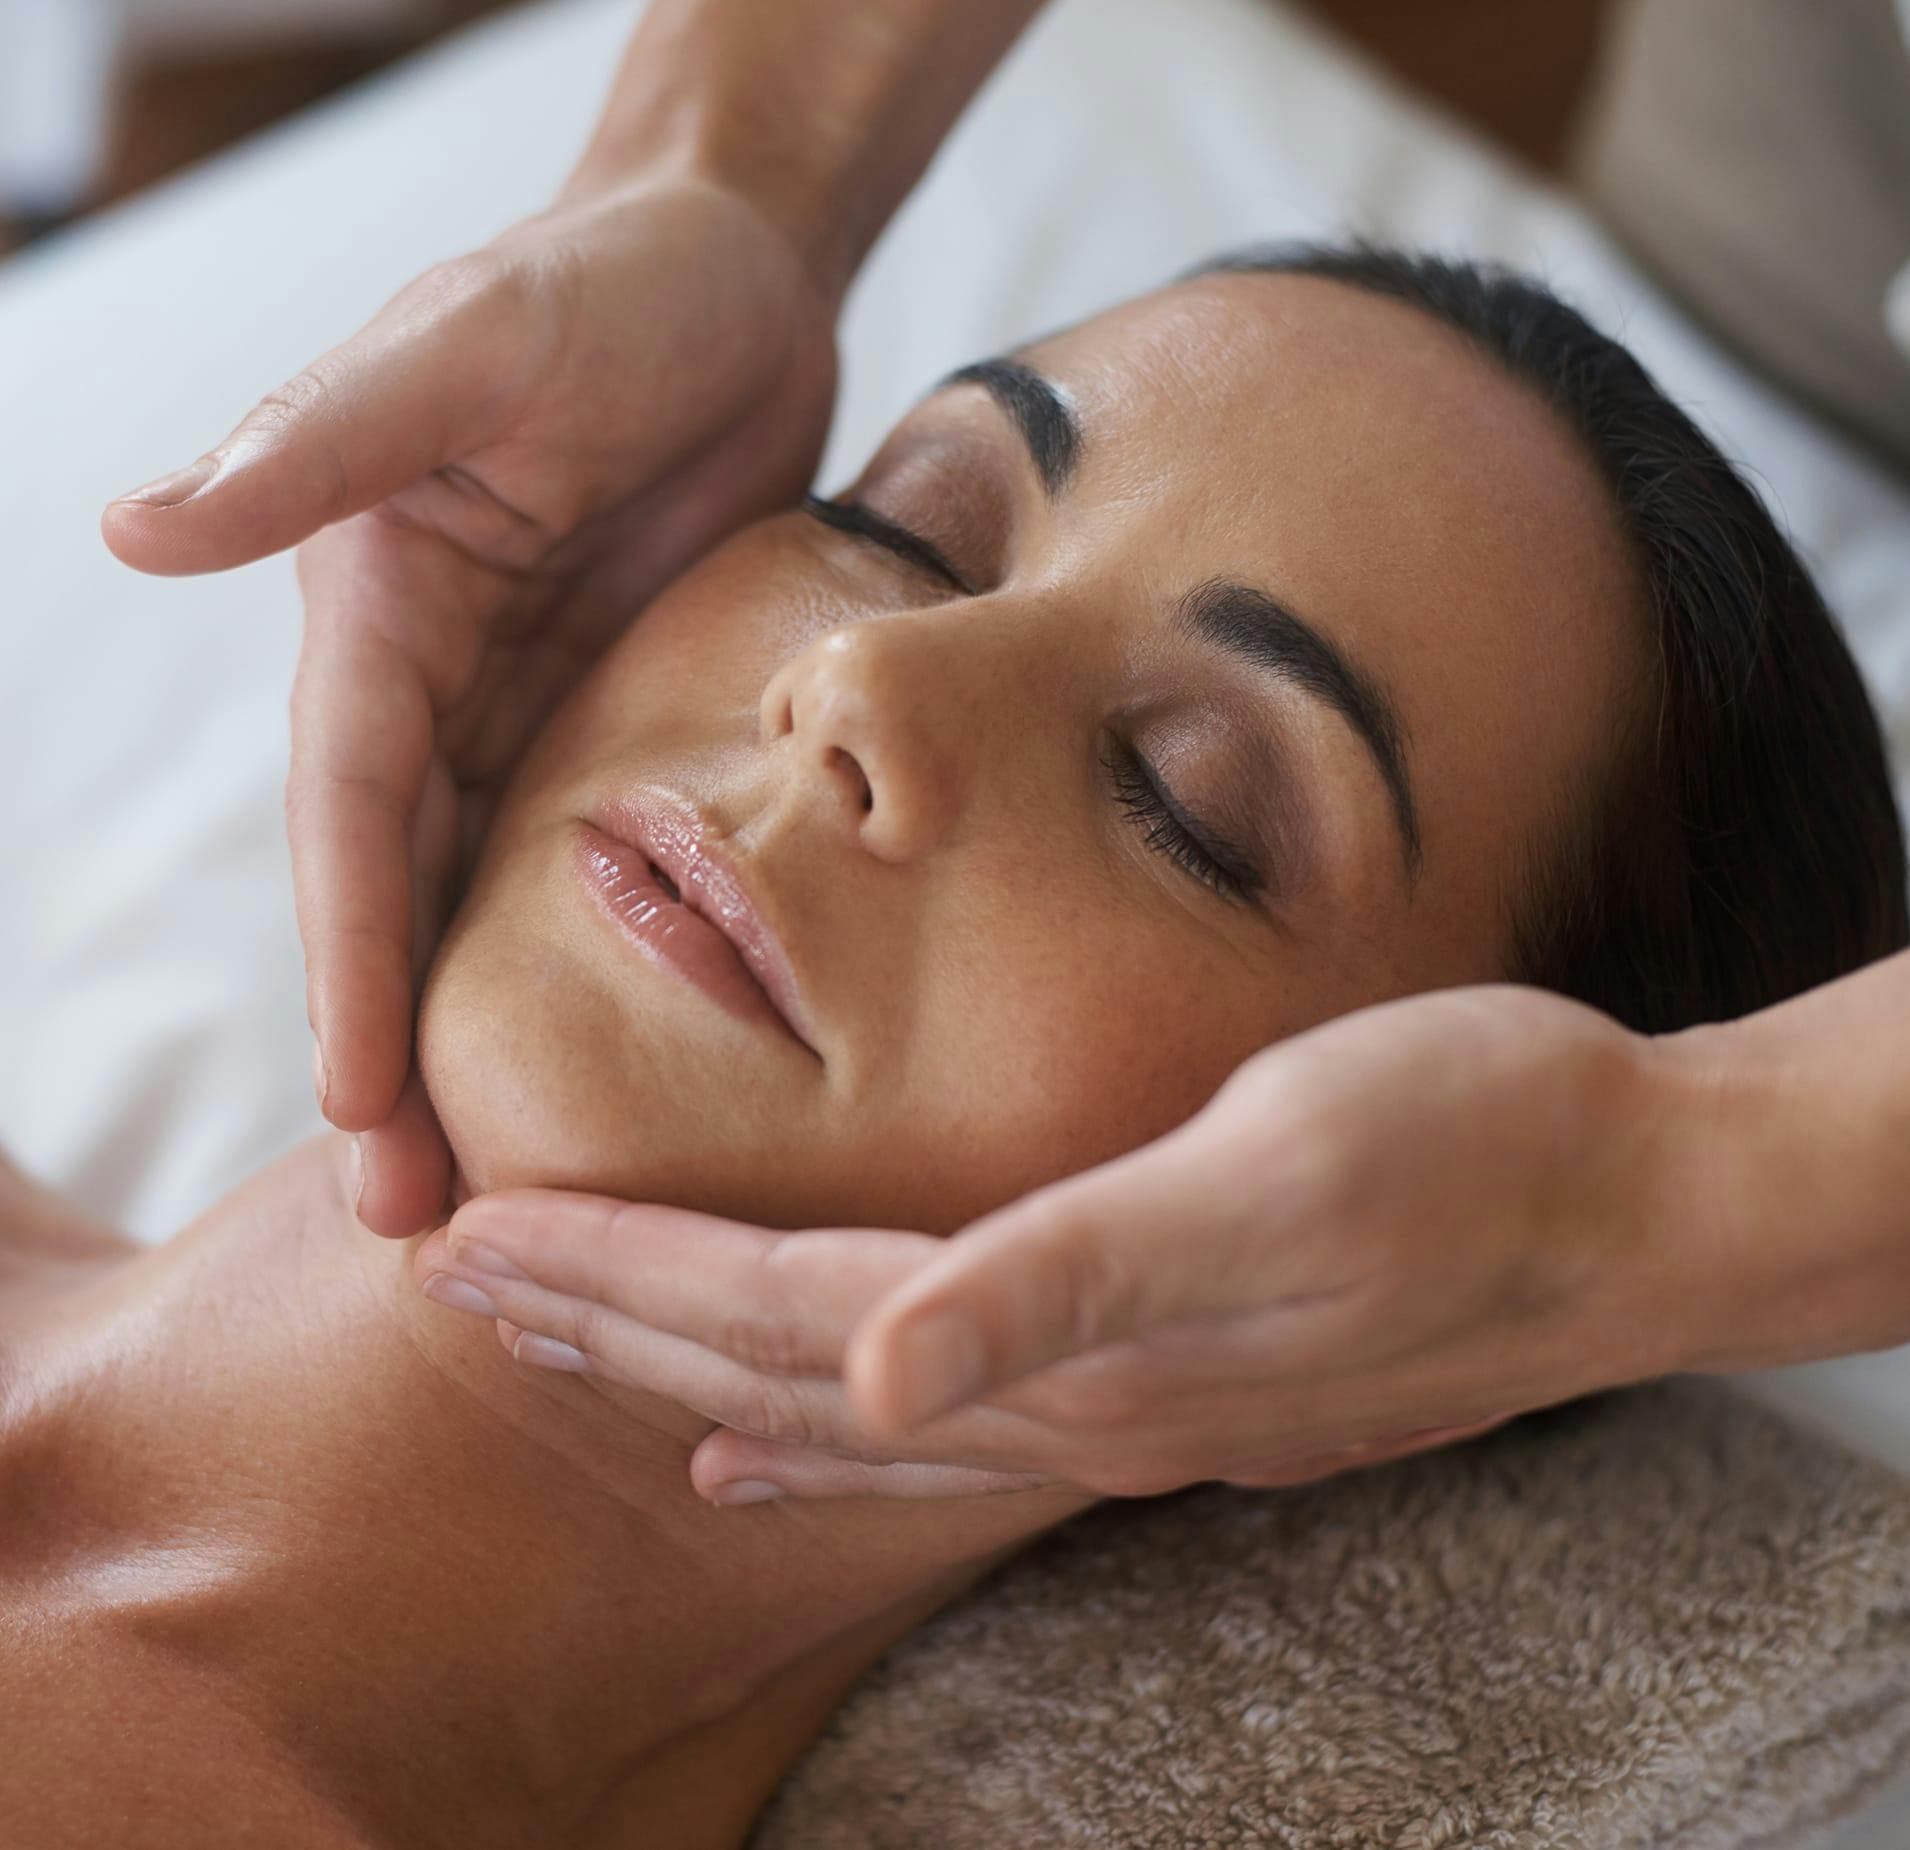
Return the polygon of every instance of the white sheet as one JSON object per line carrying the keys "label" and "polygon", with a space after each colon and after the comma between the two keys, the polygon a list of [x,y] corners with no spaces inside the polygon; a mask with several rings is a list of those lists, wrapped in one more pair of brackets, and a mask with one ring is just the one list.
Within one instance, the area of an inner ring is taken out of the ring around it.
{"label": "white sheet", "polygon": [[[92,1207],[158,1238],[317,1121],[278,803],[298,608],[286,560],[200,583],[141,580],[109,560],[93,524],[106,497],[199,452],[263,391],[355,325],[411,274],[541,203],[579,145],[635,8],[625,0],[565,0],[510,16],[0,271],[0,1126],[0,1141]],[[1057,0],[967,118],[875,256],[847,315],[845,395],[824,478],[842,476],[908,398],[948,366],[1097,307],[1229,243],[1286,233],[1358,230],[1526,263],[1625,336],[1735,456],[1746,459],[1815,563],[1887,711],[1900,768],[1910,762],[1910,497],[1807,418],[1756,385],[1664,305],[1564,198],[1529,183],[1298,20],[1253,0]],[[1747,1388],[1910,1468],[1910,1350],[1746,1378]],[[1910,1841],[1907,1799],[1876,1843]]]}

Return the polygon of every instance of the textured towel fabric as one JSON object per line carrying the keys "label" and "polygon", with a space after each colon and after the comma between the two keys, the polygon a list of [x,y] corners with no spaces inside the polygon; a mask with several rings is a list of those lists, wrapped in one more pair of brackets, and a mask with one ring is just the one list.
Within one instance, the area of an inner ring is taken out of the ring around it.
{"label": "textured towel fabric", "polygon": [[1808,1850],[1910,1758],[1910,1481],[1794,1427],[1716,1382],[1683,1376],[1529,1415],[1474,1442],[1313,1486],[1251,1494],[1210,1486],[1166,1500],[1101,1507],[1047,1539],[892,1651],[859,1686],[761,1821],[752,1850],[1011,1850],[1060,1844],[1159,1850],[1271,1845],[1306,1850]]}

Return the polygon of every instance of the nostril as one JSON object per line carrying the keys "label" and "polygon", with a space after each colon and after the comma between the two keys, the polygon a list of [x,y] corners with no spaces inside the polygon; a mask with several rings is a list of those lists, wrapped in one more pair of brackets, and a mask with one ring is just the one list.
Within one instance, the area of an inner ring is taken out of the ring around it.
{"label": "nostril", "polygon": [[759,732],[765,742],[781,739],[793,731],[795,720],[793,698],[781,689],[780,677],[766,691],[759,708]]}
{"label": "nostril", "polygon": [[853,789],[858,792],[861,809],[868,814],[874,807],[872,787],[860,764],[853,754],[840,747],[830,747],[826,760],[829,770],[844,773]]}

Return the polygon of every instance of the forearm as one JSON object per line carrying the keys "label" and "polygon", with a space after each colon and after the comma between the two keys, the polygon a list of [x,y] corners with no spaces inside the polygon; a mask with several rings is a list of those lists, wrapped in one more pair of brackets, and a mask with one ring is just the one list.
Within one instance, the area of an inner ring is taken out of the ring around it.
{"label": "forearm", "polygon": [[1659,1043],[1676,1100],[1662,1115],[1660,1224],[1671,1241],[1691,1239],[1694,1264],[1681,1270],[1689,1302],[1676,1309],[1693,1327],[1691,1367],[1711,1372],[1771,1366],[1893,1346],[1910,1340],[1910,955],[1907,951],[1744,1021],[1690,1031]]}
{"label": "forearm", "polygon": [[600,191],[630,176],[672,170],[713,178],[742,192],[788,230],[825,289],[839,293],[960,112],[1039,5],[1041,0],[654,0],[631,43],[596,133],[568,190]]}

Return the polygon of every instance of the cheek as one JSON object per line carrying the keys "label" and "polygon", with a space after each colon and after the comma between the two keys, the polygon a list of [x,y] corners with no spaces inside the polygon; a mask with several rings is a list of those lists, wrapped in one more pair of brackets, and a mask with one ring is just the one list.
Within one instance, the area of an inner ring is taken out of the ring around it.
{"label": "cheek", "polygon": [[986,956],[928,973],[918,1005],[908,1081],[897,1092],[918,1107],[895,1112],[899,1141],[913,1144],[918,1173],[941,1171],[962,1203],[961,1219],[1142,1145],[1192,1117],[1249,1054],[1309,1023],[1302,997],[1277,967],[1249,976],[1232,956],[1214,954],[1196,937],[1134,928],[1131,915],[1111,910],[1097,925],[1078,922],[1068,931],[994,936]]}
{"label": "cheek", "polygon": [[464,1180],[476,1192],[515,1186],[580,1186],[614,1146],[596,1122],[616,1095],[612,1051],[601,1043],[602,1014],[594,1012],[553,949],[512,929],[510,909],[494,909],[488,888],[479,888],[463,909],[436,957],[420,1000],[416,1054],[426,1088]]}
{"label": "cheek", "polygon": [[819,632],[870,612],[817,562],[807,530],[789,520],[764,523],[738,534],[670,585],[641,613],[591,679],[626,714],[633,700],[667,710],[685,706],[706,711],[754,705],[773,674]]}
{"label": "cheek", "polygon": [[647,759],[707,744],[714,729],[754,737],[756,707],[773,674],[819,629],[844,620],[842,599],[831,595],[813,560],[771,526],[758,526],[737,535],[662,591],[629,625],[554,716],[546,721],[517,787],[533,780],[540,785],[638,753]]}

